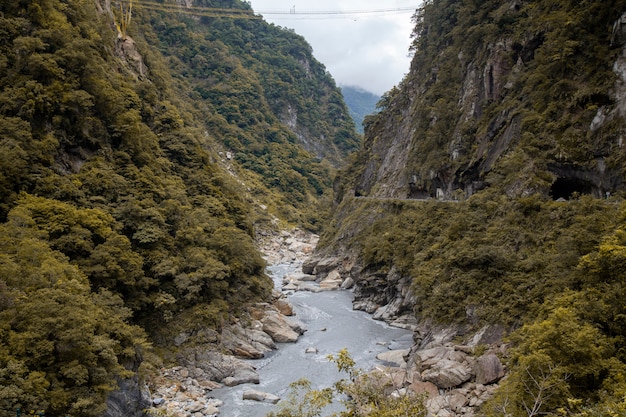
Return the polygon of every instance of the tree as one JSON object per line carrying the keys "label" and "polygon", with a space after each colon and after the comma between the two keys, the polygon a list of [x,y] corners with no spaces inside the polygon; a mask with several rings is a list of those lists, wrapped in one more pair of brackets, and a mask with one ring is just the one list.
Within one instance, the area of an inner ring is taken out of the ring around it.
{"label": "tree", "polygon": [[92,294],[87,278],[76,266],[69,263],[68,258],[48,245],[44,234],[32,228],[28,221],[21,223],[14,217],[12,222],[0,225],[0,321],[0,384],[0,416],[9,417],[16,408],[42,410],[51,415],[96,416],[104,410],[107,394],[117,388],[117,379],[128,377],[139,367],[141,346],[145,343],[143,330],[128,324],[131,312],[119,297],[105,290]]}
{"label": "tree", "polygon": [[325,408],[338,398],[345,406],[345,410],[331,415],[337,417],[426,417],[427,411],[424,406],[422,397],[406,394],[400,394],[392,376],[381,374],[377,372],[367,373],[358,368],[346,349],[342,349],[336,356],[330,354],[328,359],[336,364],[338,370],[348,376],[334,383],[333,388],[326,388],[319,390],[312,390],[309,380],[300,380],[291,384],[291,392],[287,401],[281,402],[279,411],[270,413],[267,417],[314,417],[321,416]]}

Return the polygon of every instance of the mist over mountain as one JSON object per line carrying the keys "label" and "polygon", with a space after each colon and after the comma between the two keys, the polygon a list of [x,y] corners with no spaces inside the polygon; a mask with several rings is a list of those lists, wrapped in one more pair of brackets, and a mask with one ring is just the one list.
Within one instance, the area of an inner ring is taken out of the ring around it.
{"label": "mist over mountain", "polygon": [[350,86],[341,86],[341,90],[349,110],[350,114],[354,121],[357,131],[362,134],[364,133],[363,122],[366,116],[375,113],[377,104],[381,97],[358,87]]}

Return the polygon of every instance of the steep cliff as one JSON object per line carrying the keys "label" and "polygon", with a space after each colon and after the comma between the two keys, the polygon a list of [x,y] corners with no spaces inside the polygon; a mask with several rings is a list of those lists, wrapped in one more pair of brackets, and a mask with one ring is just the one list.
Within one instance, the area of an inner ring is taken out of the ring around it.
{"label": "steep cliff", "polygon": [[623,40],[620,18],[623,5],[613,2],[593,5],[564,2],[553,3],[514,1],[501,2],[435,1],[426,3],[416,16],[413,68],[399,86],[385,95],[385,111],[367,120],[367,132],[355,186],[357,195],[408,198],[437,197],[447,199],[466,197],[485,187],[497,187],[513,197],[536,193],[567,198],[574,192],[600,197],[625,189],[621,168],[624,162],[620,116],[623,105]]}
{"label": "steep cliff", "polygon": [[[487,245],[484,278],[492,279],[486,268],[499,257],[488,251],[511,247],[511,256],[522,249],[525,240],[502,235],[500,245],[484,240],[478,242],[467,233],[487,230],[499,222],[512,233],[527,233],[516,228],[527,222],[535,222],[538,231],[544,224],[531,213],[563,209],[550,205],[550,200],[569,201],[573,207],[581,195],[601,199],[624,196],[624,91],[624,60],[626,56],[623,23],[624,2],[594,3],[526,1],[441,1],[427,1],[416,13],[411,71],[397,87],[386,93],[380,101],[381,111],[366,118],[364,142],[352,165],[342,171],[335,184],[335,212],[333,222],[322,235],[317,258],[348,256],[352,268],[364,268],[364,273],[382,276],[370,290],[357,289],[357,296],[364,291],[384,304],[395,299],[395,281],[406,281],[415,291],[423,273],[431,277],[424,282],[441,283],[442,278],[433,273],[454,260],[441,255],[444,246],[427,255],[420,252],[444,236],[452,240],[456,257],[467,242],[476,249]],[[404,303],[404,310],[420,309],[433,300],[418,293],[418,300]],[[554,213],[552,228],[566,231],[573,223]],[[471,293],[458,293],[458,312],[473,303]],[[608,229],[603,227],[577,238],[594,242]],[[425,273],[415,260],[425,256],[433,271]],[[468,261],[465,267],[481,269],[481,261]],[[425,220],[425,212],[447,218]],[[424,285],[428,293],[446,294]],[[614,209],[597,201],[606,212]],[[534,241],[531,251],[542,250]],[[444,274],[443,282],[456,276]],[[447,234],[444,230],[461,227]],[[498,211],[488,204],[500,205]],[[575,262],[561,267],[575,267]]]}
{"label": "steep cliff", "polygon": [[[623,25],[626,2],[427,0],[416,14],[411,72],[380,100],[381,112],[366,118],[364,143],[351,166],[342,172],[335,184],[335,210],[331,224],[322,233],[317,251],[304,270],[322,276],[332,273],[354,282],[355,306],[396,325],[415,329],[413,359],[420,363],[420,349],[438,344],[487,345],[507,362],[508,376],[480,412],[489,416],[523,416],[556,413],[572,416],[624,414],[626,405],[623,401],[624,385],[617,374],[626,368],[626,357],[622,354],[626,337],[622,323],[625,252],[624,157],[624,58],[626,54]],[[462,391],[472,391],[471,381],[457,386],[463,405],[471,401]],[[448,415],[472,415],[473,411],[461,406],[454,410],[444,407]],[[511,347],[505,354],[500,343],[508,334]],[[422,373],[414,375],[419,381],[429,376]]]}

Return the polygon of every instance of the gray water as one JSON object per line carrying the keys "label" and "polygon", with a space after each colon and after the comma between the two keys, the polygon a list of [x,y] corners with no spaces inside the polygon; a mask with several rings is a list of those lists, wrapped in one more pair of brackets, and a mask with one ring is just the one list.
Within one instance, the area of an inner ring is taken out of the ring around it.
{"label": "gray water", "polygon": [[[212,392],[212,396],[223,400],[225,404],[220,409],[220,417],[261,417],[276,409],[275,405],[256,402],[242,399],[243,390],[253,389],[273,394],[285,399],[289,392],[289,384],[301,378],[309,379],[314,389],[328,387],[342,377],[336,369],[336,365],[327,359],[327,355],[336,354],[342,349],[346,347],[359,368],[367,370],[380,363],[375,357],[379,353],[389,350],[409,348],[412,341],[412,332],[405,330],[391,327],[382,322],[373,320],[367,313],[352,310],[352,293],[347,291],[318,292],[298,292],[289,296],[289,301],[293,304],[297,319],[305,324],[307,331],[295,344],[279,344],[278,350],[270,353],[264,358],[250,361],[257,369],[261,380],[260,384],[245,384],[230,388],[226,387]],[[300,265],[276,265],[268,269],[279,289],[284,275],[298,270]],[[319,353],[304,353],[308,347],[316,348]]]}

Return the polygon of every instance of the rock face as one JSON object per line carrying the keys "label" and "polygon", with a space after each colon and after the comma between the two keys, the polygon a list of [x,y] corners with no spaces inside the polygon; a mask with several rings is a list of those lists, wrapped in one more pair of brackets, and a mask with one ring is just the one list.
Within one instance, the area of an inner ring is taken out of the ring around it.
{"label": "rock face", "polygon": [[128,380],[124,380],[119,383],[119,389],[111,393],[107,400],[107,409],[101,417],[147,417],[143,410],[147,409],[151,404],[150,394],[146,388],[141,386],[136,377]]}
{"label": "rock face", "polygon": [[[345,194],[375,198],[403,198],[452,200],[467,197],[486,187],[500,187],[509,196],[525,196],[536,193],[568,200],[574,192],[604,198],[606,192],[624,191],[626,184],[620,165],[609,162],[624,155],[622,130],[626,113],[626,41],[623,11],[615,10],[596,20],[594,25],[614,28],[611,40],[607,33],[589,35],[586,41],[577,38],[577,42],[598,44],[583,62],[572,56],[559,55],[559,65],[577,67],[587,66],[590,71],[603,71],[603,80],[595,83],[587,77],[572,73],[553,72],[537,58],[551,50],[562,49],[565,40],[555,35],[559,28],[570,24],[581,25],[580,16],[590,15],[589,7],[581,4],[560,16],[561,21],[548,28],[536,26],[545,16],[533,14],[524,2],[493,3],[492,7],[483,2],[483,16],[505,15],[511,32],[518,31],[522,36],[499,35],[484,43],[463,35],[474,28],[458,26],[463,18],[451,11],[445,19],[435,9],[450,6],[442,0],[424,8],[422,33],[416,33],[415,52],[410,72],[400,85],[387,93],[381,102],[383,110],[369,120],[359,158],[355,183],[341,185]],[[515,155],[531,146],[529,134],[540,139],[549,150],[544,159],[527,164],[523,169],[515,169]],[[596,89],[595,96],[586,98],[588,106],[577,108],[573,113],[565,110],[568,100],[565,85]],[[551,123],[567,127],[568,133],[581,139],[570,144],[554,138],[560,132]],[[512,170],[509,178],[487,175],[495,171]],[[564,110],[547,115],[540,109],[556,106]],[[442,32],[426,28],[445,27]],[[539,176],[544,179],[541,184],[533,180]],[[541,79],[539,83],[529,82],[532,78]],[[586,148],[585,152],[578,152],[580,145]]]}
{"label": "rock face", "polygon": [[431,382],[438,387],[444,389],[449,389],[459,386],[468,381],[472,378],[472,369],[466,364],[444,359],[439,359],[431,362],[428,367],[421,374],[421,376],[424,381]]}
{"label": "rock face", "polygon": [[489,353],[478,358],[475,368],[476,380],[477,384],[487,385],[498,381],[504,377],[504,369],[500,360],[495,354]]}
{"label": "rock face", "polygon": [[417,329],[417,321],[412,311],[414,297],[410,289],[411,277],[401,275],[394,267],[385,276],[375,273],[371,274],[359,267],[359,263],[347,256],[343,259],[333,256],[317,256],[310,257],[303,265],[303,270],[306,274],[297,277],[293,277],[288,281],[289,289],[300,290],[317,290],[308,282],[314,279],[320,281],[319,289],[350,289],[354,292],[353,308],[372,314],[374,319],[385,321],[394,326],[411,330]]}
{"label": "rock face", "polygon": [[399,367],[406,367],[406,362],[405,358],[409,353],[409,349],[405,349],[401,350],[397,350],[385,352],[381,353],[376,356],[377,359],[383,362],[391,363]]}
{"label": "rock face", "polygon": [[276,314],[277,315],[268,315],[261,320],[263,327],[263,331],[269,335],[276,343],[291,343],[297,341],[300,334],[296,332],[284,318]]}
{"label": "rock face", "polygon": [[261,402],[265,402],[273,404],[279,403],[280,399],[281,398],[275,395],[255,390],[245,390],[242,395],[244,400],[251,400]]}

